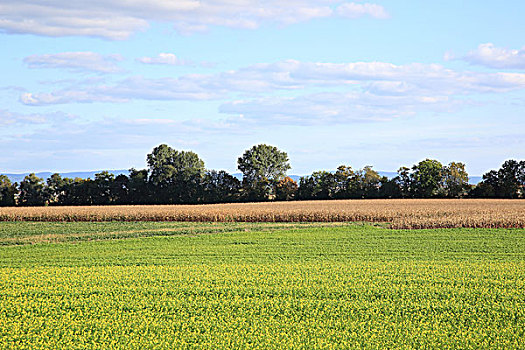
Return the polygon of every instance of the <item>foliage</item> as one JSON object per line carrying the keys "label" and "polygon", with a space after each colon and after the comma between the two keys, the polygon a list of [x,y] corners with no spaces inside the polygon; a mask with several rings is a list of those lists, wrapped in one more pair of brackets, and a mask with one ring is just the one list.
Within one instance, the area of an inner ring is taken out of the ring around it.
{"label": "foliage", "polygon": [[204,163],[195,152],[187,151],[178,151],[164,144],[161,144],[153,149],[152,153],[147,155],[147,161],[149,168],[149,181],[156,187],[158,195],[157,198],[162,203],[187,203],[196,202],[198,199],[199,186],[205,170]]}
{"label": "foliage", "polygon": [[38,177],[34,173],[30,173],[32,174],[27,175],[20,184],[20,192],[19,201],[21,205],[28,206],[35,206],[44,205],[46,199],[44,189],[44,183],[43,179]]}
{"label": "foliage", "polygon": [[212,170],[206,172],[203,182],[203,200],[208,203],[221,203],[234,202],[238,200],[240,195],[241,183],[238,179],[224,171],[216,171]]}
{"label": "foliage", "polygon": [[289,177],[285,177],[285,178],[279,181],[276,186],[276,199],[279,200],[289,201],[294,199],[297,193],[298,188],[298,184],[291,178]]}
{"label": "foliage", "polygon": [[457,162],[451,162],[448,166],[444,167],[443,172],[443,177],[442,184],[443,190],[442,192],[443,196],[455,198],[462,197],[466,196],[468,188],[469,188],[468,183],[468,174],[465,168],[465,164]]}
{"label": "foliage", "polygon": [[310,175],[301,177],[298,184],[290,178],[286,178],[286,172],[290,167],[287,154],[273,146],[261,144],[248,149],[238,160],[238,167],[243,173],[242,182],[225,171],[206,170],[203,162],[196,153],[189,151],[177,151],[164,143],[153,149],[147,156],[148,169],[129,169],[129,175],[114,175],[106,171],[96,174],[94,179],[78,179],[63,178],[58,174],[54,174],[44,183],[32,173],[18,186],[9,182],[5,176],[0,179],[0,206],[16,205],[23,206],[54,205],[182,204],[244,202],[279,200],[371,199],[376,198],[504,198],[514,199],[525,198],[525,161],[506,160],[499,170],[491,170],[483,175],[483,180],[477,185],[470,185],[466,165],[460,162],[452,162],[443,166],[438,160],[426,159],[410,167],[400,167],[397,176],[390,179],[381,175],[369,165],[359,170],[347,165],[340,165],[336,171],[315,171]]}
{"label": "foliage", "polygon": [[411,181],[411,185],[413,189],[414,196],[420,198],[427,198],[436,196],[439,194],[440,186],[442,182],[443,174],[443,166],[438,160],[425,159],[412,167]]}
{"label": "foliage", "polygon": [[498,171],[492,170],[483,175],[483,181],[472,191],[471,195],[474,197],[501,198],[525,198],[525,161],[507,160]]}
{"label": "foliage", "polygon": [[8,177],[4,175],[0,175],[0,206],[14,206],[15,204],[15,194],[17,193],[17,189],[15,184],[12,184]]}
{"label": "foliage", "polygon": [[259,144],[245,151],[243,155],[237,160],[238,168],[243,174],[243,187],[246,193],[245,196],[250,200],[264,200],[276,195],[274,194],[274,184],[284,178],[287,171],[291,168],[289,162],[288,156],[286,152],[280,151],[277,147],[264,144]]}

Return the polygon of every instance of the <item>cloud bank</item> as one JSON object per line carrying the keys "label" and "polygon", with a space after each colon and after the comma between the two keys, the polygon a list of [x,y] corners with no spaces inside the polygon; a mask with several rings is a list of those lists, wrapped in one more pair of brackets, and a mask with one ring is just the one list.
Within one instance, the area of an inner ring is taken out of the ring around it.
{"label": "cloud bank", "polygon": [[117,54],[111,55],[103,55],[92,52],[62,52],[64,53],[37,55],[32,55],[24,58],[24,62],[28,65],[29,68],[55,68],[66,69],[75,72],[86,72],[113,73],[120,72],[123,70],[115,63],[122,61],[123,57]]}
{"label": "cloud bank", "polygon": [[226,0],[157,0],[149,1],[127,0],[115,0],[109,1],[93,0],[88,3],[76,1],[52,0],[45,1],[33,0],[9,0],[0,3],[0,30],[9,33],[21,33],[48,36],[94,36],[114,40],[124,40],[137,31],[145,30],[151,22],[160,22],[171,23],[176,30],[183,33],[204,31],[213,26],[248,29],[255,29],[266,23],[273,23],[285,25],[303,22],[313,19],[331,17],[356,18],[367,16],[379,19],[388,18],[388,12],[380,5],[368,3],[356,3],[339,0],[294,0],[290,1],[272,0],[240,0],[236,1]]}
{"label": "cloud bank", "polygon": [[161,65],[183,66],[188,65],[193,65],[195,64],[191,61],[181,59],[174,54],[170,53],[161,53],[154,57],[142,57],[137,59],[138,62],[146,64]]}
{"label": "cloud bank", "polygon": [[525,69],[525,47],[519,50],[514,49],[500,48],[491,43],[487,43],[478,45],[478,48],[469,52],[464,56],[459,58],[473,65],[479,65],[491,68],[502,69]]}
{"label": "cloud bank", "polygon": [[136,100],[181,101],[217,101],[219,112],[230,115],[225,121],[229,123],[251,125],[312,125],[326,123],[345,123],[388,120],[421,112],[430,113],[448,112],[475,103],[478,94],[493,94],[525,89],[525,74],[500,72],[494,73],[463,71],[455,71],[436,64],[418,64],[396,65],[384,62],[321,63],[286,60],[273,63],[261,63],[234,70],[210,74],[188,74],[173,78],[166,77],[154,79],[136,76],[111,83],[80,84],[49,92],[25,92],[20,95],[20,100],[24,105],[37,106],[78,103],[121,103]]}
{"label": "cloud bank", "polygon": [[525,74],[515,73],[503,73],[465,72],[455,71],[436,64],[418,64],[398,65],[382,62],[328,63],[302,62],[293,60],[287,60],[274,63],[255,64],[236,70],[222,72],[215,74],[189,74],[174,78],[161,78],[153,79],[136,76],[122,80],[112,85],[103,84],[73,87],[46,93],[23,93],[19,99],[26,105],[40,105],[74,103],[109,102],[124,102],[135,99],[150,100],[207,100],[230,99],[237,94],[263,95],[281,90],[298,91],[310,88],[324,89],[328,91],[335,88],[354,89],[376,96],[415,96],[432,98],[446,96],[505,92],[525,88]]}

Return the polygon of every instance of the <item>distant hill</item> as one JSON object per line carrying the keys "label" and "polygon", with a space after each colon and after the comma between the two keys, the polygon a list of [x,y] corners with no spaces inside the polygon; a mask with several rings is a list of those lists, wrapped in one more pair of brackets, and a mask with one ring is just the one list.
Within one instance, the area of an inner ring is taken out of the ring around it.
{"label": "distant hill", "polygon": [[[74,172],[59,173],[62,177],[73,178],[81,178],[85,179],[90,178],[94,180],[95,174],[102,172],[104,170],[100,170],[96,171]],[[22,174],[2,174],[7,176],[12,182],[16,182],[20,183],[29,173],[24,173]],[[482,180],[482,176],[470,176],[468,181],[472,184],[478,184]],[[396,172],[390,172],[380,171],[378,172],[381,176],[385,176],[390,179],[398,175]],[[119,174],[129,175],[129,170],[107,170],[116,176],[121,175]],[[40,172],[35,175],[44,179],[44,180],[50,177],[54,173],[50,172]],[[292,179],[297,182],[299,182],[300,178],[306,175],[287,175]],[[233,176],[242,181],[242,173],[234,173]]]}

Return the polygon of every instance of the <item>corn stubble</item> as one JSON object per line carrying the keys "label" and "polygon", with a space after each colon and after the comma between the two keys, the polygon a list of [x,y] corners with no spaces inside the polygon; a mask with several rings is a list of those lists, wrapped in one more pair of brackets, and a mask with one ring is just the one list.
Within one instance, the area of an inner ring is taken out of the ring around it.
{"label": "corn stubble", "polygon": [[525,200],[477,199],[394,199],[392,200],[342,200],[219,204],[203,205],[155,205],[133,206],[89,206],[67,207],[30,207],[0,208],[0,221],[170,221],[193,222],[388,222],[392,228],[408,229],[469,227],[474,228],[525,228]]}

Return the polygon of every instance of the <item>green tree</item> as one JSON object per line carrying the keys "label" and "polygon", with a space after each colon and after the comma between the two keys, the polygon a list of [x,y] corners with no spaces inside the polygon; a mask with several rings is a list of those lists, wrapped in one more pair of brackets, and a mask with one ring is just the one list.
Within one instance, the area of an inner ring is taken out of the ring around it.
{"label": "green tree", "polygon": [[450,162],[447,166],[443,168],[443,191],[445,196],[455,198],[465,196],[469,187],[469,179],[468,174],[465,168],[465,164],[458,162]]}
{"label": "green tree", "polygon": [[128,194],[128,204],[142,204],[151,203],[151,185],[148,181],[148,170],[144,169],[143,170],[139,170],[132,168],[130,170],[128,186],[129,187]]}
{"label": "green tree", "polygon": [[482,181],[476,185],[476,187],[472,190],[470,194],[472,197],[491,198],[497,197],[499,192],[499,186],[498,171],[492,170],[482,175]]}
{"label": "green tree", "polygon": [[519,198],[522,194],[522,190],[524,185],[523,180],[523,173],[525,173],[525,162],[519,162],[515,160],[506,160],[498,171],[498,183],[499,183],[497,196],[505,198]]}
{"label": "green tree", "polygon": [[481,182],[471,191],[470,196],[475,197],[504,198],[521,198],[525,197],[525,161],[507,160],[503,164],[499,170],[492,170],[484,174]]}
{"label": "green tree", "polygon": [[159,192],[158,198],[163,202],[174,203],[183,203],[196,202],[205,170],[204,163],[195,152],[187,151],[178,151],[164,144],[161,144],[153,149],[152,153],[147,155],[147,161],[149,168],[150,175],[149,179]]}
{"label": "green tree", "polygon": [[310,176],[302,176],[299,180],[299,185],[297,193],[297,198],[299,199],[306,200],[313,199],[314,185],[315,187],[314,179]]}
{"label": "green tree", "polygon": [[73,180],[71,187],[71,194],[72,204],[77,205],[91,205],[94,203],[93,196],[96,190],[96,186],[94,182],[90,178],[84,179],[78,177]]}
{"label": "green tree", "polygon": [[309,176],[301,177],[300,180],[298,192],[298,197],[301,199],[330,199],[336,196],[339,184],[338,180],[336,178],[335,174],[325,171],[316,171]]}
{"label": "green tree", "polygon": [[238,179],[224,171],[219,171],[211,170],[206,172],[203,181],[203,201],[210,203],[234,202],[239,200],[241,185],[241,183]]}
{"label": "green tree", "polygon": [[34,173],[30,173],[32,174],[27,175],[20,184],[20,194],[19,201],[20,205],[25,206],[35,206],[44,205],[46,200],[46,196],[44,190],[44,179],[37,177]]}
{"label": "green tree", "polygon": [[263,144],[259,144],[245,151],[243,155],[238,158],[238,168],[243,174],[243,186],[247,194],[247,198],[257,200],[262,200],[267,199],[274,194],[274,184],[284,178],[287,172],[290,168],[288,156],[286,152],[281,151],[276,147]]}
{"label": "green tree", "polygon": [[46,181],[47,186],[45,186],[45,196],[47,200],[50,204],[59,204],[64,194],[67,189],[66,188],[68,184],[67,180],[62,178],[60,174],[54,172]]}
{"label": "green tree", "polygon": [[115,199],[113,194],[115,177],[114,174],[110,173],[107,171],[102,171],[102,172],[95,174],[94,185],[93,199],[93,203],[97,205],[106,205],[112,203]]}
{"label": "green tree", "polygon": [[334,175],[335,187],[331,190],[328,191],[331,192],[331,197],[338,198],[352,198],[352,193],[356,191],[355,184],[355,172],[353,171],[351,166],[340,165],[337,169]]}
{"label": "green tree", "polygon": [[379,192],[381,185],[382,178],[377,171],[373,170],[371,166],[365,166],[362,170],[358,172],[361,198],[375,198],[379,197]]}
{"label": "green tree", "polygon": [[443,166],[438,160],[425,159],[412,167],[411,182],[416,197],[427,198],[437,196],[440,192],[443,176]]}
{"label": "green tree", "polygon": [[379,197],[382,198],[401,198],[402,196],[400,187],[397,181],[397,177],[393,178],[394,179],[389,179],[385,176],[381,178],[381,183],[379,193]]}
{"label": "green tree", "polygon": [[5,175],[0,175],[0,206],[14,206],[15,204],[15,195],[17,191],[17,189],[16,184],[12,184],[9,178]]}
{"label": "green tree", "polygon": [[400,167],[397,172],[398,174],[394,179],[394,180],[397,185],[399,189],[400,196],[403,198],[407,198],[412,196],[413,192],[412,181],[410,171],[410,169],[406,167]]}
{"label": "green tree", "polygon": [[111,189],[112,199],[114,203],[123,204],[130,204],[129,193],[130,189],[128,176],[121,174],[117,175],[114,180]]}

